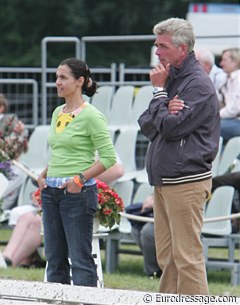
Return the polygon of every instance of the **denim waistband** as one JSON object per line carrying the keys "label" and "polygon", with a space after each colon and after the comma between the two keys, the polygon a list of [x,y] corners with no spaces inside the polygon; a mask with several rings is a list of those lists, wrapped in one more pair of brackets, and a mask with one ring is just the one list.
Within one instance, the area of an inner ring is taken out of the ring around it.
{"label": "denim waistband", "polygon": [[[46,183],[49,187],[53,187],[57,188],[65,183],[71,179],[73,179],[73,177],[46,177]],[[84,186],[91,186],[95,184],[96,184],[96,182],[94,178],[92,178],[88,180],[84,183]]]}

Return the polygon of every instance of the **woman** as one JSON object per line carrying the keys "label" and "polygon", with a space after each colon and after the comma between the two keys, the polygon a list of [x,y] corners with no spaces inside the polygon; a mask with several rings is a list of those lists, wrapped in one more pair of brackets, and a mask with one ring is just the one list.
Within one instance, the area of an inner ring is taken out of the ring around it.
{"label": "woman", "polygon": [[[45,251],[48,264],[47,273],[47,281],[65,284],[70,284],[69,272],[70,268],[68,258],[71,258],[72,279],[74,285],[97,286],[97,277],[96,268],[91,253],[91,247],[93,222],[98,202],[96,182],[94,178],[102,173],[108,168],[115,164],[116,158],[115,151],[109,133],[105,117],[93,106],[85,102],[82,95],[92,96],[96,91],[96,83],[92,80],[89,68],[83,61],[73,58],[62,61],[57,69],[56,78],[57,95],[65,99],[65,104],[58,107],[53,112],[49,136],[49,143],[51,147],[51,156],[48,166],[40,175],[38,179],[39,188],[42,192],[42,201],[44,232]],[[95,162],[95,153],[97,149],[100,158]]]}
{"label": "woman", "polygon": [[11,209],[16,205],[18,196],[19,194],[20,188],[26,177],[26,175],[18,168],[14,165],[10,164],[7,160],[9,158],[12,160],[17,160],[23,152],[26,152],[28,148],[28,132],[26,128],[24,123],[18,119],[16,115],[7,113],[9,106],[9,102],[4,94],[0,93],[0,157],[1,166],[0,171],[7,177],[9,181],[8,186],[3,194],[2,203],[2,208],[4,212],[1,216],[1,221],[7,220],[7,210]]}
{"label": "woman", "polygon": [[42,242],[42,237],[40,233],[41,229],[41,216],[35,212],[31,211],[23,214],[19,217],[13,231],[10,239],[6,247],[3,252],[3,258],[6,264],[6,265],[14,267],[31,267],[35,265],[36,257],[36,251],[40,246]]}

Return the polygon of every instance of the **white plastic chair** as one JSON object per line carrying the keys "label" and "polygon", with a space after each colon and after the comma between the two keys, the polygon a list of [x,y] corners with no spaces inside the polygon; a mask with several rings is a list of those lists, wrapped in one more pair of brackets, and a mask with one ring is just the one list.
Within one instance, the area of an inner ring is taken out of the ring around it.
{"label": "white plastic chair", "polygon": [[33,172],[37,174],[39,174],[46,166],[48,162],[49,158],[48,135],[48,134],[50,127],[49,125],[40,125],[35,128],[29,139],[29,146],[28,151],[24,154],[21,155],[20,162],[24,164]]}
{"label": "white plastic chair", "polygon": [[237,159],[240,154],[240,136],[238,137],[234,137],[229,140],[228,141],[226,144],[224,149],[220,160],[219,167],[218,175],[222,175],[227,172],[234,168],[235,164],[236,162],[237,164]]}
{"label": "white plastic chair", "polygon": [[136,176],[137,171],[136,166],[136,149],[137,137],[138,133],[137,129],[121,129],[119,134],[115,142],[115,147],[121,161],[123,165],[125,170],[125,174],[120,178],[119,177],[118,181],[124,181],[134,179]]}
{"label": "white plastic chair", "polygon": [[[142,184],[143,183],[149,183],[148,178],[146,166],[146,160],[145,158],[145,163],[143,169],[138,170],[136,176],[135,180],[137,180],[135,181]],[[149,141],[148,146],[147,150],[148,150],[151,143]],[[146,152],[147,154],[147,151]],[[145,157],[146,159],[146,156]]]}
{"label": "white plastic chair", "polygon": [[[234,188],[231,186],[221,186],[215,190],[210,201],[209,202],[206,210],[202,232],[203,233],[202,238],[203,251],[207,268],[213,268],[218,270],[226,269],[231,270],[231,285],[239,285],[239,263],[235,259],[235,247],[236,243],[239,244],[239,234],[232,234],[231,219],[224,220],[211,222],[205,222],[210,218],[214,219],[223,216],[229,218],[231,215],[232,202],[234,194]],[[210,248],[215,248],[224,247],[228,249],[228,255],[227,260],[222,260],[212,258],[214,257],[209,258],[208,252]]]}
{"label": "white plastic chair", "polygon": [[[206,219],[214,217],[229,216],[231,215],[232,204],[234,193],[234,188],[231,186],[221,186],[216,189],[213,193],[211,198],[207,205],[204,217]],[[229,220],[219,221],[214,222],[204,223],[202,230],[202,233],[213,235],[223,236],[231,234],[232,230],[231,221],[229,218]]]}
{"label": "white plastic chair", "polygon": [[31,204],[32,200],[31,201],[31,196],[32,192],[36,191],[38,187],[32,183],[32,182],[31,178],[27,177],[26,178],[24,182],[21,186],[18,198],[17,203],[18,206]]}
{"label": "white plastic chair", "polygon": [[[131,204],[132,200],[133,191],[134,185],[133,181],[128,180],[130,181],[117,182],[114,186],[115,191],[116,190],[120,197],[122,197],[123,201],[125,207]],[[119,228],[118,227],[119,232],[124,233],[131,233],[131,226],[128,220],[127,219],[122,217],[120,221]]]}
{"label": "white plastic chair", "polygon": [[144,169],[140,170],[136,173],[136,181],[139,183],[147,183],[148,181],[148,177],[147,172],[145,167]]}
{"label": "white plastic chair", "polygon": [[123,181],[121,182],[117,181],[114,186],[114,189],[122,199],[125,207],[126,206],[130,204],[131,204],[132,200],[133,191],[134,185],[133,181]]}
{"label": "white plastic chair", "polygon": [[0,173],[0,199],[1,199],[4,193],[8,186],[9,181],[8,180],[5,176],[4,174]]}
{"label": "white plastic chair", "polygon": [[115,131],[127,126],[128,125],[130,121],[130,117],[132,109],[133,100],[134,96],[134,86],[128,85],[130,86],[122,86],[117,89],[113,97],[112,101],[112,105],[110,110],[109,125],[109,129]]}
{"label": "white plastic chair", "polygon": [[114,92],[114,88],[113,86],[109,86],[105,85],[107,86],[102,86],[98,88],[96,93],[94,95],[91,100],[91,104],[94,106],[105,115],[108,120],[110,115],[111,104]]}
{"label": "white plastic chair", "polygon": [[88,96],[84,94],[83,93],[83,97],[82,95],[84,101],[88,102],[89,104],[91,102],[91,98]]}
{"label": "white plastic chair", "polygon": [[133,198],[132,203],[140,203],[144,201],[149,195],[153,194],[153,187],[151,186],[147,183],[141,183],[138,187],[135,193]]}
{"label": "white plastic chair", "polygon": [[219,139],[219,147],[218,152],[212,164],[212,176],[214,177],[218,175],[220,162],[221,157],[222,153],[223,142],[223,138],[221,136]]}
{"label": "white plastic chair", "polygon": [[147,86],[143,86],[138,90],[134,100],[132,110],[130,116],[130,124],[129,122],[130,127],[133,127],[138,129],[139,130],[140,128],[137,121],[138,121],[139,116],[147,109],[150,102],[153,96],[152,89],[154,88],[150,85],[145,85]]}

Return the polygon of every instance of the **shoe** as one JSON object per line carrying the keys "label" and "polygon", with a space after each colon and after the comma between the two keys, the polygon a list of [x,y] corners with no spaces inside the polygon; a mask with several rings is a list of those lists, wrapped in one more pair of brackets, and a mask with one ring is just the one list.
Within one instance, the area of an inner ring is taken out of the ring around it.
{"label": "shoe", "polygon": [[3,256],[6,263],[8,267],[11,267],[12,265],[12,261],[9,259]]}
{"label": "shoe", "polygon": [[17,267],[21,268],[30,269],[32,267],[29,265],[21,264]]}
{"label": "shoe", "polygon": [[162,271],[161,270],[157,270],[159,271],[152,273],[154,274],[149,275],[150,279],[159,278],[161,277],[162,273]]}
{"label": "shoe", "polygon": [[10,214],[10,210],[4,210],[0,215],[0,223],[3,224],[7,223],[9,219]]}

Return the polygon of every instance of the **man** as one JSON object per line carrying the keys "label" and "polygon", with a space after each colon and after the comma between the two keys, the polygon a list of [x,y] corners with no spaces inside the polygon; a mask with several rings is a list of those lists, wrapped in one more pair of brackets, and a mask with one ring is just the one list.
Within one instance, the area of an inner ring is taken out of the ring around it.
{"label": "man", "polygon": [[219,94],[219,91],[222,86],[226,83],[227,78],[227,74],[219,67],[215,64],[215,58],[213,53],[208,49],[197,49],[196,51],[195,49],[195,54],[200,63],[212,81],[217,91],[217,94]]}
{"label": "man", "polygon": [[217,153],[219,140],[220,126],[218,99],[213,85],[197,60],[193,51],[195,40],[191,24],[186,19],[172,18],[161,22],[154,27],[153,31],[156,36],[155,44],[157,48],[156,53],[159,59],[159,63],[150,73],[150,79],[154,89],[154,94],[148,108],[140,117],[138,121],[142,132],[151,142],[147,155],[146,161],[149,183],[154,186],[154,225],[158,264],[163,273],[160,279],[160,292],[193,295],[205,295],[209,293],[208,289],[204,259],[200,237],[203,221],[204,204],[211,191],[211,165]]}
{"label": "man", "polygon": [[223,51],[221,60],[220,64],[224,71],[228,76],[227,83],[219,90],[222,95],[222,100],[223,106],[220,111],[221,123],[221,135],[223,138],[225,143],[231,138],[236,136],[240,136],[240,74],[240,48],[231,48]]}

